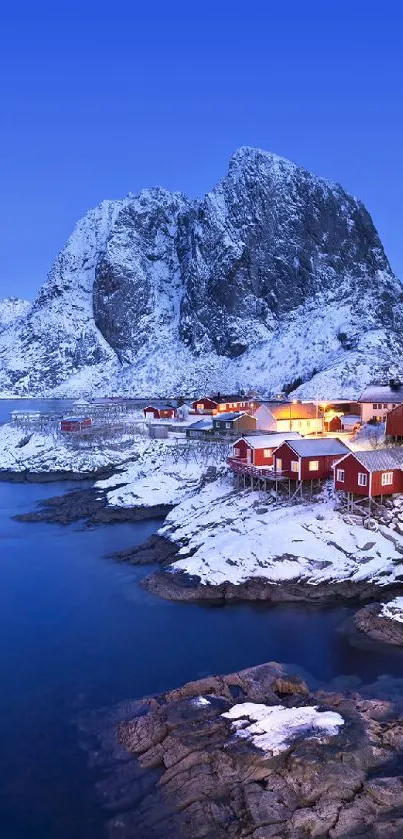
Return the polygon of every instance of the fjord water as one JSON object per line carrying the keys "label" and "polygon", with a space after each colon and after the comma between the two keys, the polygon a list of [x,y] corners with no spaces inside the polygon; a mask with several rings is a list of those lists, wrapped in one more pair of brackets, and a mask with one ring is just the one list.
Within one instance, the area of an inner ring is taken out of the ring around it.
{"label": "fjord water", "polygon": [[32,509],[39,500],[66,491],[74,485],[0,484],[0,837],[17,839],[102,839],[104,817],[93,791],[96,773],[87,766],[87,754],[81,750],[74,720],[89,710],[109,706],[122,700],[155,693],[210,673],[226,672],[271,660],[287,662],[325,684],[338,677],[358,678],[369,684],[381,674],[402,675],[402,653],[369,642],[353,645],[347,633],[338,631],[352,613],[352,608],[310,609],[302,606],[236,605],[224,608],[165,602],[142,590],[138,581],[151,570],[118,564],[105,556],[143,541],[160,525],[157,521],[89,527],[22,523],[11,520],[13,514]]}

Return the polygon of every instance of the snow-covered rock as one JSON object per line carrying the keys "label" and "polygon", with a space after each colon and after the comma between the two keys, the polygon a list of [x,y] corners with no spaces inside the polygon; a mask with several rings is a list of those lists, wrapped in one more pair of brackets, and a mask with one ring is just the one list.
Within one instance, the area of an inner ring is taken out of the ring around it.
{"label": "snow-covered rock", "polygon": [[403,597],[397,597],[392,600],[386,603],[381,604],[382,607],[380,612],[380,616],[396,621],[403,624]]}
{"label": "snow-covered rock", "polygon": [[337,735],[340,728],[344,723],[343,716],[333,711],[319,711],[317,706],[305,706],[297,708],[288,708],[282,705],[269,705],[251,702],[236,704],[221,716],[232,721],[232,728],[236,736],[247,740],[267,755],[274,756],[290,748],[292,744],[297,738],[306,737],[321,739]]}
{"label": "snow-covered rock", "polygon": [[369,581],[381,587],[403,579],[403,537],[385,527],[375,532],[367,532],[360,524],[348,523],[334,509],[331,501],[296,505],[278,504],[262,504],[261,494],[249,492],[235,493],[225,478],[202,489],[199,494],[178,505],[168,516],[159,534],[177,545],[178,555],[172,569],[199,578],[202,585],[219,586],[227,582],[236,586],[255,578],[277,586],[284,584],[303,583],[312,586],[346,581],[359,584]]}
{"label": "snow-covered rock", "polygon": [[104,202],[81,219],[55,262],[33,306],[0,334],[0,394],[7,395],[147,394],[194,393],[212,389],[233,390],[236,385],[257,386],[267,392],[302,383],[297,392],[307,397],[355,396],[374,376],[398,375],[403,345],[403,288],[391,270],[371,218],[361,203],[342,189],[271,153],[244,147],[232,156],[227,174],[205,198],[195,201],[157,187],[120,200]]}

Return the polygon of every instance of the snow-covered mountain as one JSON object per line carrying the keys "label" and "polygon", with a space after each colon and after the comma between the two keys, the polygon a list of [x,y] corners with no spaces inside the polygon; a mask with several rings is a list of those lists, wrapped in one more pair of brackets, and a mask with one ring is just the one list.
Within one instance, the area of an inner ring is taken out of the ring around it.
{"label": "snow-covered mountain", "polygon": [[33,306],[0,333],[0,394],[62,395],[119,393],[156,395],[255,386],[270,392],[302,381],[297,393],[307,396],[355,395],[371,380],[402,373],[403,327],[403,287],[392,272],[372,220],[362,204],[342,189],[275,155],[251,148],[241,148],[231,158],[227,175],[200,201],[156,187],[117,201],[105,201],[81,219],[54,264]]}
{"label": "snow-covered mountain", "polygon": [[0,333],[6,329],[17,320],[27,314],[31,306],[29,301],[13,297],[8,297],[6,298],[0,299]]}

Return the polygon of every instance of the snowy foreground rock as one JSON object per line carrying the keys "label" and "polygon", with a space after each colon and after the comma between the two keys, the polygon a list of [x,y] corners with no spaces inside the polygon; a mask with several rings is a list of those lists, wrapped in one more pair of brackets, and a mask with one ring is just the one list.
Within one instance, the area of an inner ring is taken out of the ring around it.
{"label": "snowy foreground rock", "polygon": [[168,516],[158,535],[176,547],[175,560],[169,570],[150,578],[146,583],[149,588],[164,596],[181,599],[213,598],[288,599],[322,598],[336,593],[343,597],[370,594],[375,587],[403,586],[403,537],[382,526],[372,533],[356,523],[347,523],[334,508],[333,500],[294,505],[270,503],[270,499],[258,493],[233,491],[227,478],[202,488],[199,494],[176,507]]}
{"label": "snowy foreground rock", "polygon": [[91,764],[104,772],[96,790],[104,805],[112,814],[108,827],[109,839],[180,839],[309,839],[344,839],[359,835],[368,839],[399,839],[403,834],[403,779],[399,774],[403,737],[401,717],[403,694],[401,680],[391,686],[385,678],[367,688],[343,694],[336,690],[312,691],[302,679],[289,675],[282,665],[270,663],[228,675],[207,677],[151,698],[124,703],[106,714],[93,714],[80,721],[80,741],[91,751]]}
{"label": "snowy foreground rock", "polygon": [[196,201],[158,187],[103,202],[80,220],[51,269],[32,307],[22,301],[0,301],[0,391],[1,395],[74,396],[86,394],[166,395],[217,390],[233,392],[237,384],[276,392],[289,385],[310,398],[357,397],[369,381],[402,373],[403,288],[392,272],[373,222],[362,203],[335,185],[274,154],[244,146],[231,157],[227,173],[207,195]]}

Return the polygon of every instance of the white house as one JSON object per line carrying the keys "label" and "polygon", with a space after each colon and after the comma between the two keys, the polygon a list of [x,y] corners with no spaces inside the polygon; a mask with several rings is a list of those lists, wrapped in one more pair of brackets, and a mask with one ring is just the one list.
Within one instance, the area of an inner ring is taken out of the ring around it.
{"label": "white house", "polygon": [[378,422],[385,422],[387,413],[399,404],[403,404],[403,385],[397,383],[393,385],[371,385],[365,389],[359,400],[361,407],[361,421],[365,423],[371,420],[375,420]]}
{"label": "white house", "polygon": [[254,414],[257,420],[257,428],[263,431],[282,432],[293,431],[303,435],[314,434],[323,432],[323,417],[322,413],[316,405],[312,403],[291,402],[278,404],[272,402],[261,404]]}

